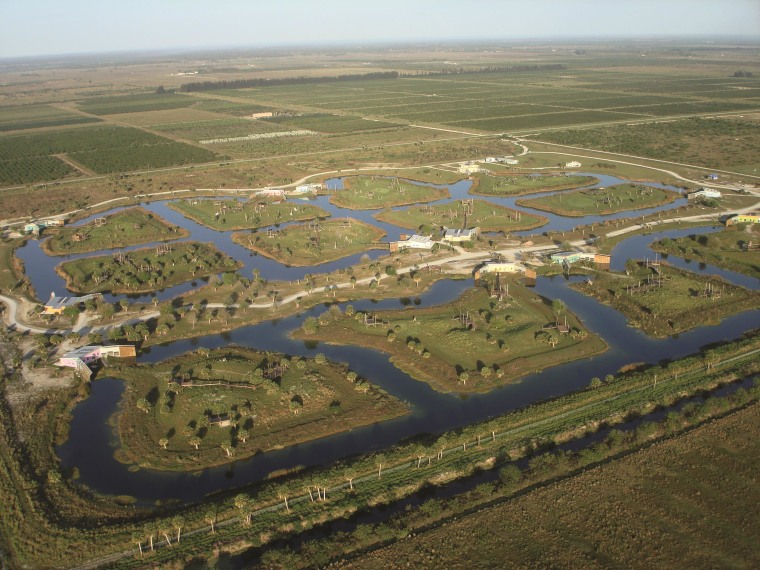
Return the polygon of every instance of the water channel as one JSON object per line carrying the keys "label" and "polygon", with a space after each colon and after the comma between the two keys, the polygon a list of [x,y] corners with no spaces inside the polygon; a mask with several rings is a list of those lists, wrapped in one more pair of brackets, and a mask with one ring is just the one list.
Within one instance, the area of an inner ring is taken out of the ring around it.
{"label": "water channel", "polygon": [[[91,395],[74,409],[69,438],[58,450],[63,468],[78,468],[81,483],[100,493],[133,495],[141,502],[172,499],[192,502],[212,493],[263,479],[272,471],[300,465],[326,464],[351,455],[383,448],[419,433],[440,433],[584,387],[592,377],[613,373],[631,361],[656,363],[690,354],[709,343],[736,338],[760,322],[760,311],[750,311],[729,317],[718,325],[706,326],[665,339],[653,339],[628,326],[622,314],[567,287],[572,280],[557,277],[539,279],[534,290],[543,297],[562,299],[591,331],[603,337],[610,347],[604,354],[548,369],[482,395],[442,394],[404,374],[390,363],[387,355],[363,348],[317,345],[291,339],[288,334],[308,316],[319,314],[327,308],[318,306],[286,318],[243,327],[230,332],[150,347],[140,357],[140,362],[156,362],[200,347],[215,348],[233,344],[309,357],[320,351],[333,360],[344,362],[360,374],[410,405],[409,415],[259,455],[227,465],[190,473],[135,470],[114,460],[113,453],[118,444],[110,419],[117,410],[124,386],[121,380],[103,378],[93,382]],[[187,240],[211,241],[221,250],[246,264],[240,273],[247,277],[255,267],[269,280],[294,280],[308,273],[328,271],[357,263],[359,254],[316,267],[292,268],[253,254],[230,240],[230,232],[218,232],[192,222],[160,201],[143,205],[146,209],[191,232]],[[53,267],[65,258],[49,258],[34,241],[17,250],[38,293],[66,289]],[[653,256],[647,245],[655,239],[712,231],[711,227],[635,236],[620,243],[613,252],[614,268],[621,268],[627,258]],[[413,301],[415,305],[427,306],[450,302],[471,286],[470,280],[441,280]],[[373,211],[347,210],[331,205],[326,197],[318,197],[315,202],[336,217],[351,216],[384,228],[391,240],[405,230],[373,219]],[[627,212],[612,215],[565,218],[549,214],[549,223],[536,231],[569,229],[573,227],[631,215]],[[757,289],[758,280],[700,263],[698,268],[671,256],[668,261],[675,265],[682,264],[693,271],[720,275],[733,283]],[[398,298],[379,301],[366,300],[351,302],[358,309],[394,309],[403,306]],[[464,180],[448,186],[453,196],[436,204],[465,198],[471,182]],[[193,289],[190,282],[156,293],[163,300]],[[603,187],[628,181],[596,175]],[[488,198],[493,203],[514,207],[515,198]],[[680,201],[648,211],[665,211],[680,206]],[[329,181],[331,187],[340,186],[340,179]]]}

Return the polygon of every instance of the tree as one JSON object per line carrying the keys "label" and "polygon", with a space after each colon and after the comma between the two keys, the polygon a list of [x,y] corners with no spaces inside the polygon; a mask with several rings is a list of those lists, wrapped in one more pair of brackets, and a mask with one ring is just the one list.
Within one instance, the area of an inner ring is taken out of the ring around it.
{"label": "tree", "polygon": [[278,498],[284,501],[284,505],[286,509],[286,510],[289,514],[290,511],[287,499],[287,490],[283,488],[282,488],[278,490],[277,494]]}
{"label": "tree", "polygon": [[346,379],[351,383],[355,383],[355,380],[356,382],[358,376],[356,372],[352,371],[349,371],[346,376]]}
{"label": "tree", "polygon": [[552,302],[552,308],[555,313],[559,315],[560,314],[564,311],[566,307],[564,302],[560,299],[554,299]]}
{"label": "tree", "polygon": [[136,532],[132,533],[131,539],[133,543],[138,545],[139,550],[141,558],[143,556],[142,543],[145,537],[142,533],[136,531]]}
{"label": "tree", "polygon": [[153,543],[154,535],[154,531],[153,527],[149,524],[144,525],[144,536],[146,536],[149,542],[149,544],[151,551],[154,551],[154,541]]}
{"label": "tree", "polygon": [[150,404],[146,398],[139,398],[136,403],[136,407],[145,413],[149,413],[151,408]]}
{"label": "tree", "polygon": [[243,428],[242,428],[237,431],[237,436],[244,444],[248,438],[250,437],[250,433],[247,429]]}
{"label": "tree", "polygon": [[353,485],[353,480],[356,478],[357,474],[356,470],[349,468],[344,471],[344,475],[349,483],[350,489],[352,492],[354,488]]}
{"label": "tree", "polygon": [[352,286],[352,289],[354,289],[356,284],[357,280],[355,276],[351,276],[350,278],[350,282]]}
{"label": "tree", "polygon": [[169,442],[169,440],[165,437],[159,439],[159,445],[164,449],[166,449]]}
{"label": "tree", "polygon": [[384,454],[377,454],[375,457],[375,462],[378,466],[378,478],[381,478],[382,472],[382,467],[386,460],[386,458]]}
{"label": "tree", "polygon": [[210,525],[212,534],[216,533],[215,532],[215,528],[214,526],[216,522],[217,518],[217,514],[214,509],[210,509],[205,512],[204,516],[204,520]]}
{"label": "tree", "polygon": [[196,435],[196,436],[191,437],[189,440],[189,444],[194,446],[197,451],[202,441],[200,437]]}
{"label": "tree", "polygon": [[75,323],[78,317],[80,312],[77,306],[71,305],[66,307],[63,311],[63,315],[69,318],[73,324]]}
{"label": "tree", "polygon": [[227,457],[231,457],[233,453],[233,449],[231,444],[228,442],[223,442],[220,447],[226,452]]}
{"label": "tree", "polygon": [[170,522],[172,526],[176,531],[176,539],[179,544],[181,536],[181,531],[184,524],[184,519],[180,516],[173,516]]}
{"label": "tree", "polygon": [[243,494],[237,494],[234,499],[234,506],[240,511],[243,522],[247,525],[250,524],[251,514],[251,500],[247,495]]}
{"label": "tree", "polygon": [[166,521],[161,521],[158,527],[158,534],[163,535],[165,539],[168,546],[172,547],[171,540],[169,534],[171,527]]}
{"label": "tree", "polygon": [[469,374],[467,371],[463,371],[459,373],[459,379],[465,386],[466,384],[466,383],[469,378]]}

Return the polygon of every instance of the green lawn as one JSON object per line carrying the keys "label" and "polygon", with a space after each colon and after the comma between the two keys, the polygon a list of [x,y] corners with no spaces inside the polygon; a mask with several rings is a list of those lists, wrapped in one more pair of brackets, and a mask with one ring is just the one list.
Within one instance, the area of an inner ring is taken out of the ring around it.
{"label": "green lawn", "polygon": [[253,198],[246,201],[234,200],[190,199],[172,202],[168,206],[191,219],[203,225],[220,231],[242,229],[251,229],[270,226],[287,222],[308,220],[320,217],[329,217],[330,213],[319,207],[301,202],[276,202],[266,198]]}
{"label": "green lawn", "polygon": [[356,209],[375,209],[433,201],[450,197],[448,189],[437,188],[415,184],[396,178],[390,178],[378,176],[354,176],[343,179],[344,189],[335,191],[330,200],[334,204],[343,208]]}
{"label": "green lawn", "polygon": [[[123,410],[118,425],[122,446],[116,453],[120,459],[146,467],[171,470],[195,470],[302,442],[405,414],[406,406],[382,390],[364,381],[350,380],[345,365],[229,347],[209,352],[203,350],[178,357],[162,363],[133,367],[121,367],[114,373],[127,379]],[[228,426],[211,425],[208,418],[226,413],[234,423]],[[264,372],[278,366],[284,367],[281,374],[270,379]],[[178,386],[171,378],[184,378],[188,385]],[[221,445],[225,443],[231,444],[230,457]],[[166,438],[166,448],[159,445],[161,438]]]}
{"label": "green lawn", "polygon": [[465,214],[465,205],[459,202],[455,202],[433,206],[413,206],[400,210],[386,210],[375,215],[376,219],[406,228],[418,229],[424,233],[431,233],[443,227],[455,228],[472,227],[478,226],[483,232],[498,231],[508,232],[538,227],[548,222],[545,217],[521,212],[482,200],[472,199],[472,212],[469,216]]}
{"label": "green lawn", "polygon": [[[652,269],[631,260],[627,265],[628,274],[597,273],[592,282],[576,283],[572,287],[599,300],[624,314],[631,325],[641,329],[650,336],[663,337],[708,324],[715,324],[728,315],[760,307],[760,293],[727,283],[718,278],[696,274],[665,265],[660,265],[664,279],[661,286],[653,286],[630,294],[626,288],[642,286],[657,275]],[[715,293],[711,298],[703,295],[710,286]]]}
{"label": "green lawn", "polygon": [[386,248],[388,245],[378,245],[379,240],[385,235],[384,231],[376,227],[357,220],[344,218],[339,219],[291,225],[269,235],[262,232],[247,233],[238,231],[231,236],[234,241],[260,254],[291,266],[304,266],[320,264],[378,247]]}
{"label": "green lawn", "polygon": [[760,242],[760,226],[752,225],[745,228],[729,227],[719,232],[706,235],[692,235],[675,239],[666,238],[654,243],[652,247],[657,251],[703,262],[758,278],[760,279],[760,250],[749,251],[745,248],[748,243],[756,245]]}
{"label": "green lawn", "polygon": [[[395,366],[443,391],[483,391],[541,369],[601,352],[607,347],[599,338],[589,334],[575,317],[563,309],[559,318],[567,323],[571,330],[570,334],[558,334],[556,330],[541,328],[555,323],[557,315],[549,304],[523,286],[509,281],[509,298],[501,301],[490,297],[485,288],[471,289],[454,302],[432,308],[378,312],[377,317],[383,322],[374,326],[365,325],[363,316],[334,318],[329,312],[321,317],[316,332],[304,329],[295,333],[300,337],[332,343],[356,345],[373,348],[390,353]],[[461,371],[466,371],[468,378],[461,377]]]}
{"label": "green lawn", "polygon": [[521,195],[548,191],[572,189],[588,186],[599,182],[598,178],[590,176],[544,175],[509,175],[505,174],[491,175],[481,173],[474,175],[475,181],[469,192],[476,195],[499,196],[508,196]]}
{"label": "green lawn", "polygon": [[210,244],[191,242],[183,242],[164,246],[170,248],[165,253],[149,248],[123,253],[123,258],[119,259],[116,255],[89,257],[66,262],[57,267],[56,271],[66,279],[68,288],[74,291],[88,293],[110,291],[116,293],[133,293],[150,291],[175,285],[192,279],[204,277],[225,271],[233,271],[243,264],[223,254]]}
{"label": "green lawn", "polygon": [[680,194],[669,190],[635,184],[622,184],[604,188],[597,188],[586,190],[576,190],[533,199],[519,199],[516,204],[565,216],[578,217],[589,215],[604,215],[623,211],[643,209],[671,203],[679,198]]}
{"label": "green lawn", "polygon": [[65,227],[59,230],[50,230],[53,234],[50,238],[44,241],[42,247],[50,255],[62,255],[97,251],[146,243],[172,240],[188,236],[188,230],[171,225],[158,216],[139,207],[135,207],[104,217],[105,223],[91,222],[83,226]]}

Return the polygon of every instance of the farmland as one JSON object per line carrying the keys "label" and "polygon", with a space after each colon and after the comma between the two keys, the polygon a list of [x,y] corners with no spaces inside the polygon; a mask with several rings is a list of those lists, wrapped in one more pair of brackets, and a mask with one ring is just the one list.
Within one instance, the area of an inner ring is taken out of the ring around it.
{"label": "farmland", "polygon": [[693,260],[711,264],[758,278],[760,278],[760,253],[756,250],[752,251],[748,249],[749,244],[757,244],[760,239],[760,229],[756,223],[745,228],[733,226],[728,227],[722,231],[705,235],[691,235],[686,237],[674,239],[666,238],[653,244],[653,249],[664,254],[671,254]]}
{"label": "farmland", "polygon": [[309,204],[289,202],[278,202],[265,198],[244,201],[236,200],[225,200],[193,199],[171,202],[169,206],[191,219],[206,226],[220,231],[238,229],[253,229],[276,225],[284,223],[328,217],[330,214],[322,208]]}
{"label": "farmland", "polygon": [[528,199],[521,199],[516,202],[519,205],[567,216],[602,215],[625,211],[649,208],[674,202],[681,196],[677,193],[669,190],[634,184],[623,184],[604,188],[598,188],[565,192],[543,197]]}
{"label": "farmland", "polygon": [[237,232],[232,235],[232,240],[260,254],[291,266],[305,266],[323,263],[375,248],[388,247],[377,243],[386,234],[383,230],[360,221],[347,218],[333,220],[319,221],[290,225],[279,230],[273,230],[269,235],[265,233],[249,233]]}
{"label": "farmland", "polygon": [[664,337],[710,323],[716,323],[727,316],[741,311],[760,308],[760,293],[727,283],[719,278],[706,277],[665,265],[660,266],[659,273],[642,262],[631,260],[626,265],[628,275],[598,273],[592,283],[576,283],[572,287],[611,306],[625,315],[631,325],[640,328],[647,334],[654,337]]}
{"label": "farmland", "polygon": [[66,262],[55,268],[66,280],[68,288],[75,291],[87,293],[109,291],[116,293],[125,292],[143,292],[172,286],[193,279],[205,277],[213,274],[237,269],[241,264],[233,259],[222,254],[210,244],[184,242],[175,244],[105,256],[88,257]]}
{"label": "farmland", "polygon": [[375,215],[377,219],[410,229],[418,229],[424,234],[428,234],[438,231],[441,227],[457,228],[478,226],[482,232],[509,232],[537,227],[546,223],[546,218],[537,215],[529,214],[481,200],[473,199],[471,211],[467,205],[458,203],[443,204],[432,206],[412,206],[408,208],[399,210],[386,210]]}
{"label": "farmland", "polygon": [[[442,391],[474,392],[485,391],[530,373],[567,361],[590,356],[606,349],[605,343],[587,331],[573,315],[560,308],[558,312],[518,283],[509,282],[509,296],[502,300],[492,299],[484,288],[472,289],[452,303],[426,309],[391,311],[333,319],[327,314],[320,318],[313,331],[307,326],[297,333],[299,337],[331,343],[365,346],[390,353],[392,361],[397,367]],[[554,326],[557,319],[566,319],[569,328],[566,334],[559,334]]]}
{"label": "farmland", "polygon": [[0,132],[64,126],[86,123],[97,122],[97,118],[83,116],[49,105],[26,105],[22,106],[4,107],[0,108]]}
{"label": "farmland", "polygon": [[400,179],[394,178],[355,176],[343,179],[344,188],[335,192],[331,198],[331,202],[343,208],[356,209],[377,209],[417,203],[436,201],[450,196],[447,189],[416,184]]}
{"label": "farmland", "polygon": [[[116,452],[120,459],[146,467],[171,470],[196,470],[312,439],[405,414],[406,406],[341,365],[318,359],[291,358],[285,355],[228,348],[188,354],[157,365],[121,368],[111,373],[126,379],[128,387],[124,395],[124,412],[119,419],[119,430],[122,447]],[[212,423],[218,417],[227,417],[230,423],[222,426]],[[165,438],[164,445],[156,445]]]}
{"label": "farmland", "polygon": [[470,194],[490,196],[510,196],[537,193],[547,191],[553,191],[573,189],[592,185],[599,182],[598,178],[591,176],[545,175],[492,175],[483,173],[474,175],[475,181],[469,191]]}
{"label": "farmland", "polygon": [[79,104],[77,108],[88,113],[98,115],[108,115],[138,112],[166,110],[187,107],[194,104],[194,100],[186,96],[165,93],[165,94],[148,93],[123,96],[114,96],[90,98]]}
{"label": "farmland", "polygon": [[94,222],[81,226],[63,228],[55,232],[53,236],[43,242],[43,248],[49,255],[65,255],[75,253],[83,253],[153,242],[174,240],[190,235],[187,230],[170,225],[164,220],[141,208],[131,208],[105,217],[98,222]]}

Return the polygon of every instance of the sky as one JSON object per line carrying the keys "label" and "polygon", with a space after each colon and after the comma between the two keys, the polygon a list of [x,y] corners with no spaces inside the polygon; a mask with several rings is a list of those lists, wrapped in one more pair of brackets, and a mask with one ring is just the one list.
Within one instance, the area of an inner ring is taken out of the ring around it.
{"label": "sky", "polygon": [[256,47],[352,42],[465,41],[481,39],[510,41],[531,38],[673,36],[715,35],[720,36],[750,36],[760,40],[760,0],[0,0],[0,58],[100,52],[197,48]]}

